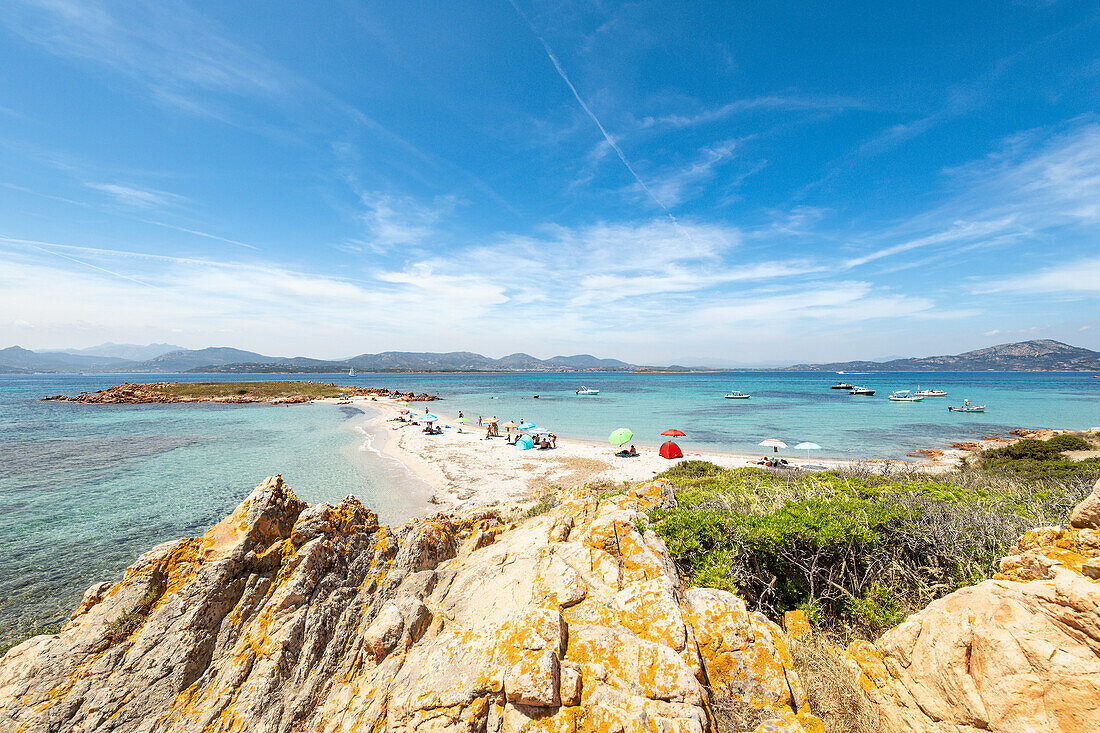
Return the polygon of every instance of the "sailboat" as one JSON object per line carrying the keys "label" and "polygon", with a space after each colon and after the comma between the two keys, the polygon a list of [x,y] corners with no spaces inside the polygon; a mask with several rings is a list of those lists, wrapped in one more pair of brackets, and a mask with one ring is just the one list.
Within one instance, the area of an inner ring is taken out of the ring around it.
{"label": "sailboat", "polygon": [[355,370],[353,366],[352,368],[350,368],[347,376],[352,377],[358,376],[357,375]]}

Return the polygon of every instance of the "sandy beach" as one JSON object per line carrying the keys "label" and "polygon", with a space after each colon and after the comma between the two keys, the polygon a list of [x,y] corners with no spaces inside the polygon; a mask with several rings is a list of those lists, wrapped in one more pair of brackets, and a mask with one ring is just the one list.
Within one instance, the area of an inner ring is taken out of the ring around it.
{"label": "sandy beach", "polygon": [[[504,429],[500,436],[485,441],[485,429],[474,422],[462,425],[454,421],[458,414],[437,409],[440,403],[412,403],[407,408],[420,415],[428,409],[440,419],[435,424],[446,426],[442,434],[427,435],[419,425],[396,421],[403,406],[390,398],[355,397],[350,403],[369,411],[364,428],[382,439],[372,446],[380,452],[399,461],[435,491],[434,507],[465,508],[533,498],[544,488],[563,487],[599,482],[613,486],[648,479],[685,459],[704,460],[727,468],[748,467],[765,455],[777,455],[762,447],[755,455],[691,450],[690,436],[677,441],[685,453],[682,459],[664,460],[653,448],[641,449],[638,457],[625,458],[614,455],[620,449],[607,443],[557,438],[557,448],[520,450],[506,442]],[[943,456],[915,461],[875,461],[874,465],[901,465],[935,471],[948,469],[964,451],[947,451]],[[787,459],[792,467],[812,466],[830,469],[849,467],[856,461],[792,455],[792,451],[784,451],[777,456]]]}

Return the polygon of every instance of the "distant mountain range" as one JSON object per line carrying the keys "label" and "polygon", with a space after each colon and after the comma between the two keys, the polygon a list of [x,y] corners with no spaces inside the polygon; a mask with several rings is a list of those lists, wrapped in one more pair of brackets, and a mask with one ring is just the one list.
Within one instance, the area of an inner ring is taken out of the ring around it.
{"label": "distant mountain range", "polygon": [[894,359],[882,362],[872,361],[855,361],[820,364],[800,364],[788,367],[787,371],[905,372],[942,371],[1100,371],[1100,352],[1073,346],[1053,340],[1044,339],[999,345],[958,354],[917,358]]}
{"label": "distant mountain range", "polygon": [[[304,357],[277,357],[226,347],[189,350],[166,344],[137,345],[127,344],[105,344],[93,348],[46,351],[32,351],[16,346],[0,349],[0,373],[16,374],[41,372],[62,373],[323,373],[345,372],[352,368],[364,372],[615,371],[701,371],[706,367],[655,367],[634,365],[615,359],[603,359],[585,354],[542,359],[520,352],[497,359],[470,352],[398,352],[366,353],[340,360],[323,360]],[[877,371],[1100,371],[1100,353],[1051,340],[1036,340],[985,348],[956,355],[869,361],[856,361],[786,366],[785,371]]]}

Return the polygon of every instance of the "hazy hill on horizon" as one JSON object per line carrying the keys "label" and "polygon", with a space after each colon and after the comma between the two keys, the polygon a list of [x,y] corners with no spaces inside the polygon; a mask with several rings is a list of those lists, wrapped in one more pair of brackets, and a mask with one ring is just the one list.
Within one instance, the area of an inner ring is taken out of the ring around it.
{"label": "hazy hill on horizon", "polygon": [[1021,342],[1007,343],[974,350],[955,355],[943,355],[918,358],[904,358],[881,362],[875,361],[854,361],[817,364],[799,364],[786,368],[787,371],[1049,371],[1100,371],[1100,352],[1080,347],[1076,347],[1050,339],[1041,339]]}
{"label": "hazy hill on horizon", "polygon": [[[193,350],[163,345],[106,344],[88,349],[35,351],[13,346],[0,350],[0,373],[213,373],[332,373],[350,370],[387,372],[542,371],[628,371],[641,370],[682,371],[705,370],[709,367],[646,366],[581,354],[540,359],[520,351],[497,359],[468,351],[436,353],[391,351],[361,354],[340,360],[270,356],[229,347],[211,347]],[[864,360],[824,363],[806,363],[772,369],[744,369],[751,371],[1100,371],[1100,352],[1048,339],[994,345],[960,354],[876,361]],[[104,353],[149,353],[166,347],[171,350],[147,359],[124,359]]]}

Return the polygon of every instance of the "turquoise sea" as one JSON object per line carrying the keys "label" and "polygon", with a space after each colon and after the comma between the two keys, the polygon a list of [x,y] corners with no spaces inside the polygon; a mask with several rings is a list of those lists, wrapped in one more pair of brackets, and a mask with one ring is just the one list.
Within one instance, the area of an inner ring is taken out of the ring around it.
{"label": "turquoise sea", "polygon": [[[279,472],[306,501],[337,501],[351,492],[388,522],[400,522],[423,509],[431,491],[397,463],[370,450],[383,437],[363,432],[366,414],[349,406],[185,405],[102,406],[40,401],[43,396],[99,389],[128,380],[231,381],[304,378],[297,375],[186,375],[0,375],[0,641],[16,636],[31,625],[63,619],[91,583],[116,577],[139,553],[175,537],[199,534],[226,514],[264,477]],[[1089,374],[983,373],[852,375],[750,372],[693,374],[413,374],[311,375],[306,379],[433,392],[446,400],[433,406],[451,416],[461,409],[475,422],[479,415],[534,422],[566,437],[604,441],[613,428],[629,427],[640,449],[657,447],[662,429],[677,427],[688,434],[678,441],[683,448],[756,453],[759,440],[776,437],[790,444],[810,440],[823,446],[820,456],[903,458],[912,449],[936,447],[1017,427],[1085,428],[1100,425],[1100,381]],[[919,386],[944,388],[949,396],[912,404],[888,402],[889,391]],[[878,389],[876,396],[864,399],[828,388],[838,378]],[[956,415],[945,408],[966,398],[989,407],[985,414]],[[724,400],[721,395],[735,389],[752,394],[748,401]],[[581,385],[601,390],[598,396],[577,397]]]}

